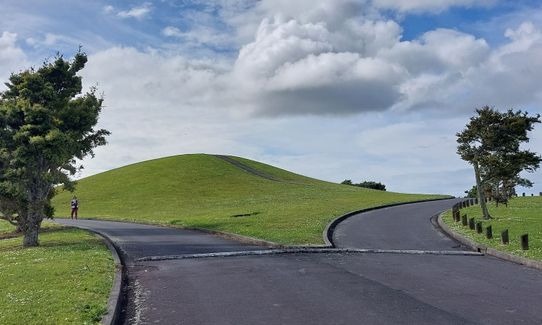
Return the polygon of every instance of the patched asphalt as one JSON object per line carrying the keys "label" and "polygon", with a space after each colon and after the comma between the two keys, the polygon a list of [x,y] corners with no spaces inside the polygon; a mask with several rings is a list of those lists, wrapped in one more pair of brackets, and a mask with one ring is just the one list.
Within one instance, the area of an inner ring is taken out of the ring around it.
{"label": "patched asphalt", "polygon": [[[173,256],[219,252],[260,250],[264,247],[246,245],[200,232],[132,224],[80,220],[66,223],[86,227],[105,234],[121,247],[128,262],[128,302],[123,319],[123,324],[352,324],[542,324],[542,272],[486,256],[415,254],[340,253],[228,256],[151,261],[138,259],[154,256]],[[338,235],[333,237],[338,247],[446,251],[461,250],[457,243],[437,231],[429,221],[432,216],[454,204],[454,200],[420,203],[382,210],[385,214],[355,216],[338,225]],[[395,229],[388,224],[391,220],[404,225]]]}

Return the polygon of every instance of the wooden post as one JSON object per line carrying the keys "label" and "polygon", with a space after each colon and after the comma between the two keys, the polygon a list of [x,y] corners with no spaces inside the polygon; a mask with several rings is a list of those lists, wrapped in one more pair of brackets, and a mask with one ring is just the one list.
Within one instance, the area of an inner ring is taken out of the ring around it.
{"label": "wooden post", "polygon": [[527,250],[529,249],[529,245],[528,234],[524,234],[520,236],[521,244],[522,251],[523,250]]}
{"label": "wooden post", "polygon": [[462,219],[462,224],[463,226],[467,226],[468,224],[467,217],[466,213],[464,216],[463,214],[461,221]]}
{"label": "wooden post", "polygon": [[486,228],[486,238],[488,239],[492,239],[493,235],[492,231],[492,227],[491,225],[487,227]]}
{"label": "wooden post", "polygon": [[476,229],[475,228],[475,218],[470,218],[469,221],[469,228],[472,230]]}
{"label": "wooden post", "polygon": [[508,229],[507,229],[501,232],[501,240],[502,244],[506,244],[505,245],[509,244],[509,236]]}
{"label": "wooden post", "polygon": [[483,222],[477,222],[475,226],[476,230],[477,233],[481,234],[483,232],[482,223]]}
{"label": "wooden post", "polygon": [[455,222],[459,222],[460,220],[460,213],[459,211],[455,211],[454,214],[454,220]]}

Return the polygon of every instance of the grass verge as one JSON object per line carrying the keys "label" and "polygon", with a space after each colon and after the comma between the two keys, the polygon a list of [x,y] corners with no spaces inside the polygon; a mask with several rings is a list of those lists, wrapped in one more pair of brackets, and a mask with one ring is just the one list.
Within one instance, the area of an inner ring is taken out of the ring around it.
{"label": "grass verge", "polygon": [[[214,156],[201,155],[184,155],[148,161],[116,169],[80,180],[76,192],[80,202],[80,217],[202,228],[245,235],[284,244],[323,244],[322,232],[331,220],[349,211],[394,203],[441,197],[437,195],[405,194],[372,190],[322,181],[295,174],[269,165],[237,157],[230,157],[250,169],[272,176],[273,180],[266,179]],[[73,193],[62,192],[53,200],[58,216],[67,216],[69,212],[69,203]]]}
{"label": "grass verge", "polygon": [[78,229],[55,227],[40,235],[41,246],[33,248],[21,248],[21,237],[0,240],[0,324],[98,324],[105,311],[114,276],[114,263],[110,252],[100,239],[89,233]]}
{"label": "grass verge", "polygon": [[[477,242],[496,249],[516,255],[536,260],[542,261],[542,197],[517,197],[510,200],[508,207],[500,204],[498,208],[492,203],[488,204],[490,213],[494,219],[483,221],[480,206],[472,206],[465,209],[461,209],[461,215],[466,213],[469,218],[474,217],[478,221],[482,222],[484,229],[484,234],[478,234],[473,230],[453,221],[451,211],[446,212],[443,216],[443,221],[451,228],[455,231]],[[526,251],[521,250],[520,241],[520,236],[525,233],[529,233],[529,242],[530,248]],[[501,243],[500,232],[506,229],[509,229],[510,244],[504,245]],[[493,239],[487,239],[485,236],[485,227],[492,225],[493,235]]]}

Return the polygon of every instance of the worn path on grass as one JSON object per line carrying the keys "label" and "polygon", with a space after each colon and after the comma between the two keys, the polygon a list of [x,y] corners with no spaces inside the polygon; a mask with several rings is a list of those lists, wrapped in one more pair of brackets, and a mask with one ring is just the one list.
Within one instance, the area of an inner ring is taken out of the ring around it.
{"label": "worn path on grass", "polygon": [[[199,232],[124,223],[79,220],[75,222],[67,221],[63,223],[86,227],[107,235],[122,249],[128,268],[128,305],[124,319],[125,324],[351,324],[508,324],[513,323],[542,324],[542,313],[539,303],[542,299],[542,272],[485,256],[348,253],[297,254],[217,257],[146,261],[144,257],[198,254],[203,253],[260,249]],[[355,216],[338,225],[334,240],[339,247],[362,248],[449,250],[461,250],[455,242],[442,235],[431,225],[430,218],[442,210],[453,205],[454,200],[433,203],[419,203],[381,210]],[[399,232],[388,224],[399,223],[405,231]]]}

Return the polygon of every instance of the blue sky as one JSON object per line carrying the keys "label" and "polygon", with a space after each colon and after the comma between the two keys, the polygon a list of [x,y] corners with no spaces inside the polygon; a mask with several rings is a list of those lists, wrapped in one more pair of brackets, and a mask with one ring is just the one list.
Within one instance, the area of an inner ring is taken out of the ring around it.
{"label": "blue sky", "polygon": [[[338,182],[344,179],[381,181],[394,191],[462,194],[473,182],[471,167],[455,155],[455,133],[463,127],[477,106],[492,105],[500,109],[512,107],[526,109],[533,113],[541,113],[542,92],[537,85],[542,75],[542,5],[539,1],[457,0],[414,0],[401,2],[388,0],[266,0],[60,1],[0,1],[0,78],[5,80],[10,72],[37,65],[58,51],[69,58],[81,44],[89,56],[89,64],[82,73],[86,87],[97,85],[104,94],[106,106],[100,124],[112,131],[108,146],[98,150],[96,158],[84,161],[86,168],[81,177],[142,160],[169,155],[198,152],[233,154],[259,160],[314,177]],[[528,147],[542,153],[542,133],[537,128]],[[538,171],[532,177],[538,185],[542,177]],[[536,185],[531,191],[538,193],[542,188]]]}

